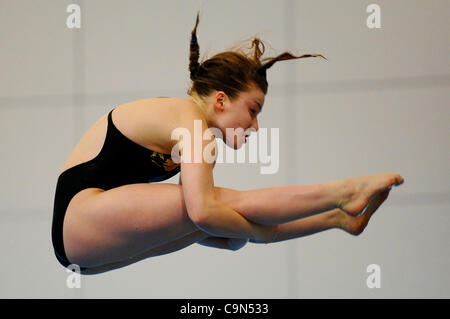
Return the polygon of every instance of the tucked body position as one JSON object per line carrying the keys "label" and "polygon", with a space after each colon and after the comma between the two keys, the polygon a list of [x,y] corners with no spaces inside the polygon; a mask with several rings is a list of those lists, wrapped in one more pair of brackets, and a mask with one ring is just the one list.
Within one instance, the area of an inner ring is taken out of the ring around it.
{"label": "tucked body position", "polygon": [[[274,57],[262,58],[266,47],[260,39],[254,37],[248,51],[240,49],[219,53],[203,61],[199,61],[199,46],[196,33],[199,22],[199,15],[191,34],[189,71],[192,82],[186,98],[151,98],[133,101],[116,106],[94,123],[79,141],[61,169],[55,190],[52,232],[52,240],[56,257],[63,266],[78,265],[83,274],[95,274],[123,267],[144,259],[174,252],[196,243],[214,248],[236,250],[248,243],[265,244],[293,239],[330,229],[339,228],[356,236],[363,231],[373,214],[387,198],[392,187],[402,184],[404,180],[399,174],[391,173],[353,177],[312,185],[267,187],[245,191],[215,186],[213,178],[214,160],[195,160],[195,152],[187,152],[188,149],[215,156],[217,134],[229,148],[238,149],[247,141],[248,131],[258,131],[258,118],[262,111],[268,89],[267,70],[279,61],[311,57],[324,58],[321,54],[306,54],[299,56],[286,52]],[[211,136],[196,145],[185,142],[178,153],[183,160],[175,160],[173,149],[183,141],[172,138],[172,131],[182,127],[195,136],[195,121],[200,121],[202,136]],[[180,175],[178,184],[161,182],[176,175]]]}

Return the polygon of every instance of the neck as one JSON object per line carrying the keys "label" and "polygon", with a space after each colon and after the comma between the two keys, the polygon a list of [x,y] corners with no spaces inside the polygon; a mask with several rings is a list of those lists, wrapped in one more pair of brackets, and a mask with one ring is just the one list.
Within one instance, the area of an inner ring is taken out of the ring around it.
{"label": "neck", "polygon": [[214,118],[212,110],[212,108],[209,104],[207,100],[202,99],[198,94],[194,92],[192,95],[190,95],[188,99],[194,103],[200,110],[204,116],[206,120],[208,127],[215,127]]}

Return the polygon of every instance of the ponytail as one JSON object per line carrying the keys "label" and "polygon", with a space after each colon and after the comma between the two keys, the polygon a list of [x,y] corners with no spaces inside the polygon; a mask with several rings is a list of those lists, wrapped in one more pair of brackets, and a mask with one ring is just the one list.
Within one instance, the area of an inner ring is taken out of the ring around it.
{"label": "ponytail", "polygon": [[319,57],[324,59],[327,60],[325,57],[320,54],[306,54],[299,56],[295,56],[288,52],[285,52],[273,58],[270,58],[268,62],[264,64],[261,68],[258,69],[258,73],[261,75],[266,76],[266,70],[273,66],[276,62],[286,60],[296,59],[312,57]]}
{"label": "ponytail", "polygon": [[264,43],[258,38],[253,38],[251,42],[250,53],[242,49],[234,50],[230,50],[217,54],[199,64],[200,50],[196,34],[199,23],[199,11],[197,14],[195,26],[191,33],[189,60],[189,67],[190,77],[192,84],[187,93],[190,95],[195,93],[202,97],[208,96],[214,90],[223,91],[228,95],[231,100],[238,97],[239,93],[248,89],[250,84],[255,83],[265,95],[268,89],[268,85],[266,71],[279,61],[312,57],[319,57],[328,60],[320,54],[304,54],[300,56],[295,56],[289,52],[285,52],[275,57],[267,58],[262,58],[266,47]]}
{"label": "ponytail", "polygon": [[190,49],[190,61],[189,66],[190,76],[191,80],[195,80],[197,74],[198,74],[200,66],[199,62],[200,50],[197,40],[197,38],[196,33],[199,22],[199,11],[197,14],[196,23],[194,28],[191,34]]}
{"label": "ponytail", "polygon": [[[254,54],[254,61],[257,63],[259,63],[261,56],[264,54],[265,50],[265,46],[263,42],[259,39],[258,38],[254,38],[251,45],[250,49],[254,49],[252,48],[255,47]],[[262,50],[258,47],[261,45],[262,46]]]}

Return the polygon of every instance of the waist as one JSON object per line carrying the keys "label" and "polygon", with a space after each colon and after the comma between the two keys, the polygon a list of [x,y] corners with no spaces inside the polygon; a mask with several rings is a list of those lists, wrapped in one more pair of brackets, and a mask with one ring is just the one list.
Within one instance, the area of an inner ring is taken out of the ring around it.
{"label": "waist", "polygon": [[73,181],[73,177],[80,181],[83,185],[91,187],[98,187],[106,190],[112,188],[127,184],[157,182],[165,180],[177,174],[180,170],[180,165],[171,165],[157,164],[148,158],[122,160],[106,159],[98,157],[89,161],[79,164],[64,171],[59,177],[61,181],[68,179]]}

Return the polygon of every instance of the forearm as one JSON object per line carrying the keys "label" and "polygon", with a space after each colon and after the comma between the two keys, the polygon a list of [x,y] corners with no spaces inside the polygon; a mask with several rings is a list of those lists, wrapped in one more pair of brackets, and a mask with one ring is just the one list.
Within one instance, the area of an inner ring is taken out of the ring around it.
{"label": "forearm", "polygon": [[240,214],[227,205],[219,201],[214,201],[208,205],[204,212],[203,217],[197,224],[199,228],[214,237],[239,238],[247,238],[257,240],[268,240],[273,232],[274,227],[254,223],[248,220]]}

